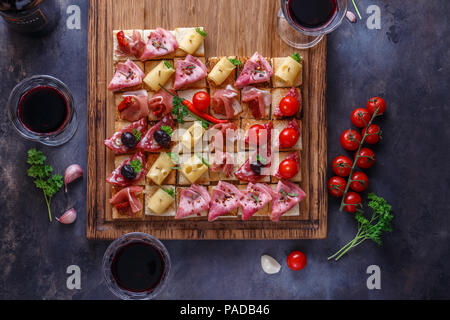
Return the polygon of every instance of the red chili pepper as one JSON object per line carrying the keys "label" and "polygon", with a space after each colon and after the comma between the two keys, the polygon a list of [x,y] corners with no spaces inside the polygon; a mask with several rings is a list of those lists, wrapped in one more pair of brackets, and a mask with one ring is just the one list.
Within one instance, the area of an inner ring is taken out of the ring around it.
{"label": "red chili pepper", "polygon": [[135,101],[133,97],[129,96],[128,96],[123,99],[123,101],[119,104],[118,109],[118,111],[121,112],[131,106]]}
{"label": "red chili pepper", "polygon": [[121,50],[125,53],[129,53],[130,49],[128,40],[125,37],[125,35],[123,31],[119,31],[116,36],[117,38],[118,44]]}
{"label": "red chili pepper", "polygon": [[185,100],[183,101],[183,105],[186,105],[189,111],[196,115],[197,116],[205,120],[215,124],[224,123],[228,123],[228,120],[218,119],[207,113],[199,111],[199,110],[195,108],[192,102]]}

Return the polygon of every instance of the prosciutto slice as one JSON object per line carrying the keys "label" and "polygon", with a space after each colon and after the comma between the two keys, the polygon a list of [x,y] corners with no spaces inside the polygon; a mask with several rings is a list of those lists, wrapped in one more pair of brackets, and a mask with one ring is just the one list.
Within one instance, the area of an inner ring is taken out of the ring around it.
{"label": "prosciutto slice", "polygon": [[[132,122],[147,117],[149,113],[148,98],[148,94],[146,90],[138,90],[140,91],[128,92],[121,95],[125,99],[122,103],[127,102],[128,106],[120,112],[120,118],[124,120]],[[128,96],[128,100],[125,100]]]}
{"label": "prosciutto slice", "polygon": [[229,183],[224,182],[220,181],[217,186],[213,188],[211,199],[211,203],[208,217],[208,221],[215,221],[218,217],[228,213],[240,206],[240,202],[244,199],[244,194],[235,186]]}
{"label": "prosciutto slice", "polygon": [[242,216],[242,220],[247,220],[255,214],[259,210],[272,201],[272,191],[270,187],[264,184],[260,183],[255,184],[249,183],[246,191],[244,191],[245,196],[241,203],[243,212]]}
{"label": "prosciutto slice", "polygon": [[152,31],[148,37],[148,40],[146,45],[141,56],[139,57],[141,61],[148,60],[157,57],[164,56],[173,52],[178,49],[178,44],[174,35],[168,31],[162,28],[158,28],[154,31]]}
{"label": "prosciutto slice", "polygon": [[213,172],[225,172],[223,173],[227,176],[225,177],[231,177],[233,173],[234,170],[235,160],[234,156],[230,153],[217,150],[214,154],[214,158],[210,168]]}
{"label": "prosciutto slice", "polygon": [[271,212],[270,219],[275,222],[279,221],[281,216],[288,211],[298,203],[302,201],[306,196],[305,192],[297,185],[291,182],[284,180],[280,180],[277,186],[276,190],[273,194],[272,210]]}
{"label": "prosciutto slice", "polygon": [[[258,158],[258,152],[257,151],[250,155],[249,158],[245,162],[234,174],[237,179],[244,181],[255,183],[259,181],[269,174],[263,171],[269,170],[271,163],[271,157],[269,153],[267,153],[268,157],[260,156],[259,159],[265,158],[263,160],[265,164],[261,164],[261,174],[257,174],[252,170],[251,165],[252,163],[256,163]],[[259,155],[264,155],[264,152],[259,151]]]}
{"label": "prosciutto slice", "polygon": [[122,143],[121,138],[122,134],[126,132],[132,133],[134,136],[138,132],[140,132],[141,137],[144,136],[147,128],[147,122],[145,118],[144,118],[129,125],[123,129],[116,132],[111,137],[104,141],[105,146],[112,150],[116,154],[122,154],[129,153],[135,150],[135,148],[131,149]]}
{"label": "prosciutto slice", "polygon": [[213,102],[212,107],[215,113],[225,115],[226,119],[230,119],[242,112],[242,107],[238,100],[238,94],[237,90],[230,85],[229,85],[224,89],[220,89],[216,90],[212,98]]}
{"label": "prosciutto slice", "polygon": [[[146,167],[146,158],[143,152],[138,152],[122,162],[107,178],[106,181],[111,184],[117,186],[121,187],[125,187],[133,185],[139,181],[145,176],[147,172]],[[127,179],[121,175],[121,168],[125,165],[129,164],[136,160],[140,161],[142,165],[142,170],[135,175],[137,176],[133,179]]]}
{"label": "prosciutto slice", "polygon": [[107,89],[111,91],[116,91],[135,86],[142,84],[143,79],[145,75],[143,71],[133,62],[129,59],[124,63],[118,63],[117,65],[116,72]]}
{"label": "prosciutto slice", "polygon": [[175,76],[175,80],[173,88],[177,90],[185,86],[196,82],[206,77],[207,75],[207,67],[203,64],[201,60],[191,55],[187,55],[187,57],[183,60],[177,60],[175,63],[175,67],[176,71]]}
{"label": "prosciutto slice", "polygon": [[[132,55],[138,58],[141,56],[146,45],[145,41],[142,38],[142,36],[140,32],[136,30],[133,30],[131,37],[129,35],[123,34],[126,44],[125,46],[120,46],[120,41],[118,41],[119,45],[119,46],[116,51],[116,54],[121,55]],[[116,37],[119,38],[119,32]]]}
{"label": "prosciutto slice", "polygon": [[[289,91],[285,96],[285,97],[289,96],[293,97],[297,100],[299,104],[298,107],[300,106],[300,97],[298,91],[295,87],[292,87]],[[279,105],[275,108],[274,114],[277,117],[284,117],[284,116],[281,112]]]}
{"label": "prosciutto slice", "polygon": [[254,118],[259,120],[265,116],[265,109],[271,105],[271,95],[270,91],[262,90],[249,86],[245,86],[242,91],[242,102],[247,102]]}
{"label": "prosciutto slice", "polygon": [[[295,119],[292,119],[284,129],[291,128],[298,132],[299,134],[299,140],[301,136],[301,129],[298,123]],[[274,146],[276,150],[279,150],[280,146],[280,142],[279,139],[274,139]],[[281,135],[281,132],[280,133]]]}
{"label": "prosciutto slice", "polygon": [[[160,117],[167,114],[171,113],[173,106],[173,96],[164,90],[161,89],[155,93],[152,98],[151,97],[148,101],[149,108],[152,114],[156,117]],[[173,89],[168,90],[174,94],[176,94],[176,93]]]}
{"label": "prosciutto slice", "polygon": [[253,56],[246,62],[242,71],[235,83],[236,87],[241,88],[248,85],[253,84],[261,83],[269,81],[273,74],[273,70],[271,66],[267,60],[256,51]]}
{"label": "prosciutto slice", "polygon": [[154,138],[154,133],[158,130],[163,126],[170,126],[174,130],[177,128],[171,114],[167,114],[156,124],[150,128],[147,132],[144,137],[142,137],[137,147],[140,150],[148,152],[155,152],[163,150],[163,149]]}
{"label": "prosciutto slice", "polygon": [[200,214],[200,213],[209,209],[210,205],[211,198],[206,187],[194,184],[187,189],[184,189],[181,193],[180,200],[178,208],[175,219],[181,219],[190,216]]}
{"label": "prosciutto slice", "polygon": [[136,196],[143,192],[143,188],[138,186],[131,186],[133,187],[128,187],[121,190],[108,201],[113,205],[120,211],[125,214],[132,216],[138,212],[142,210],[143,206],[141,202]]}
{"label": "prosciutto slice", "polygon": [[[300,161],[299,156],[297,152],[293,152],[287,156],[285,160],[293,160],[297,163],[297,167],[299,170],[300,166]],[[277,177],[279,179],[283,179],[283,178],[280,173],[278,167],[276,174],[275,172],[275,177]]]}
{"label": "prosciutto slice", "polygon": [[210,137],[209,148],[210,152],[219,151],[227,151],[234,152],[234,145],[236,141],[240,138],[239,132],[237,127],[234,123],[231,122],[227,123],[223,123],[217,124],[212,127],[208,130],[208,136]]}

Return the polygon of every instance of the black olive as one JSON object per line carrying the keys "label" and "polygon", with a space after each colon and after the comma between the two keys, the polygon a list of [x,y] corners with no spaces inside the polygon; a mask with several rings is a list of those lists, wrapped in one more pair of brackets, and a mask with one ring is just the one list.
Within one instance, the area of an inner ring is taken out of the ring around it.
{"label": "black olive", "polygon": [[135,178],[136,178],[136,173],[133,168],[129,165],[124,165],[121,169],[121,173],[124,178],[131,180]]}
{"label": "black olive", "polygon": [[261,175],[261,170],[262,166],[260,162],[258,160],[257,162],[251,163],[250,166],[251,169],[255,174],[260,175]]}
{"label": "black olive", "polygon": [[171,139],[170,135],[166,132],[162,130],[158,130],[154,132],[154,137],[157,143],[162,147],[169,147],[170,145]]}
{"label": "black olive", "polygon": [[135,148],[138,143],[137,139],[136,138],[132,133],[128,132],[124,132],[121,136],[121,140],[124,145],[129,148]]}

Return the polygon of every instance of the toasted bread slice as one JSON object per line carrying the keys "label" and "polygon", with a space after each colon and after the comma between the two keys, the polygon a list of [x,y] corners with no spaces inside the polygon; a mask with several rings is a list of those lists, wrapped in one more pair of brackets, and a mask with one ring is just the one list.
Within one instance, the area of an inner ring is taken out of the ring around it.
{"label": "toasted bread slice", "polygon": [[[219,148],[220,151],[225,151],[234,153],[244,149],[243,146],[241,147],[242,142],[242,138],[239,134],[240,130],[240,125],[241,121],[239,120],[232,120],[228,122],[235,124],[234,125],[236,126],[237,130],[238,136],[234,142],[235,143],[228,142],[223,139],[217,141]],[[212,138],[219,133],[215,130],[211,130],[212,126],[208,127],[210,129],[205,132],[204,139],[204,146],[206,151],[208,150],[212,150],[209,146],[212,142]],[[213,145],[211,145],[212,149]]]}
{"label": "toasted bread slice", "polygon": [[[178,43],[180,43],[190,32],[195,31],[196,27],[191,27],[187,28],[176,28],[174,32],[175,32],[175,36]],[[205,55],[205,50],[204,39],[196,51],[192,54],[193,56],[204,57]],[[186,52],[179,48],[175,51],[175,56],[178,57],[183,57],[188,56]],[[202,27],[197,27],[203,30],[205,29]]]}
{"label": "toasted bread slice", "polygon": [[[114,158],[114,165],[115,165],[114,169],[118,167],[121,163],[129,158],[130,158],[131,155],[115,155]],[[138,181],[139,182],[132,184],[137,186],[141,186],[145,185],[145,175],[143,178]],[[146,160],[146,167],[144,168],[148,168],[148,163]]]}
{"label": "toasted bread slice", "polygon": [[[200,213],[182,218],[182,220],[186,219],[203,220],[208,216],[208,210],[205,210],[201,212]],[[189,188],[190,187],[176,187],[176,194],[177,210],[179,205],[182,191]]]}
{"label": "toasted bread slice", "polygon": [[[173,59],[175,56],[176,51],[169,54],[162,56],[155,57],[148,60],[162,60]],[[149,30],[143,30],[143,39],[147,44],[148,40],[148,36],[149,37],[151,32],[156,31],[153,29]],[[169,30],[169,32],[176,36],[174,30]]]}
{"label": "toasted bread slice", "polygon": [[[215,172],[209,168],[210,174],[209,172],[211,182],[226,181],[233,181],[238,182],[239,180],[235,177],[234,172],[238,170],[241,165],[245,162],[245,152],[238,152],[236,153],[231,153],[233,157],[234,163],[233,161],[234,166],[233,173],[228,177],[224,174],[223,170],[219,171],[220,172]],[[213,164],[216,153],[211,153],[209,158],[210,160],[211,165]]]}
{"label": "toasted bread slice", "polygon": [[[212,99],[212,98],[217,90],[219,90],[219,88],[210,88],[211,103],[210,110],[210,114],[216,118],[218,119],[222,119],[235,120],[240,119],[240,115],[242,114],[242,111],[239,113],[235,115],[230,119],[226,118],[226,116],[222,114],[219,114],[214,111],[213,107],[215,104],[214,99]],[[235,88],[237,92],[237,97],[234,99],[238,99],[237,100],[240,104],[241,98],[240,99],[241,94],[240,90],[239,90]]]}
{"label": "toasted bread slice", "polygon": [[143,33],[143,30],[137,29],[132,29],[128,30],[113,30],[113,60],[114,62],[121,61],[125,61],[128,59],[135,60],[139,60],[138,58],[133,55],[125,55],[120,53],[117,38],[117,34],[121,31],[123,31],[126,37],[132,37],[134,30],[138,31],[141,35],[142,37]]}
{"label": "toasted bread slice", "polygon": [[[268,217],[270,213],[271,207],[271,201],[268,203],[256,212],[252,217]],[[240,190],[247,190],[247,184],[243,185],[239,185],[238,188]],[[241,219],[243,211],[241,206],[238,210],[238,215]]]}
{"label": "toasted bread slice", "polygon": [[[176,183],[177,174],[177,170],[173,169],[164,180],[161,185],[175,185]],[[149,171],[153,165],[158,158],[159,158],[160,154],[152,153],[147,155],[147,167]],[[156,185],[150,178],[146,177],[146,184],[149,185]]]}
{"label": "toasted bread slice", "polygon": [[[235,219],[239,216],[237,215],[238,213],[239,207],[235,209],[224,215],[218,217],[217,219]],[[209,185],[208,190],[211,196],[212,195],[213,189],[216,186],[210,186]]]}
{"label": "toasted bread slice", "polygon": [[[303,81],[302,82],[303,76],[303,68],[301,68],[300,71],[294,81],[293,85],[289,85],[282,80],[274,76],[272,80],[273,88],[285,88],[298,87],[302,85]],[[274,74],[276,74],[278,70],[286,58],[287,57],[274,57],[272,60],[273,64]],[[303,63],[300,63],[302,66],[303,67]]]}
{"label": "toasted bread slice", "polygon": [[[291,88],[274,88],[276,89],[272,89],[272,106],[271,111],[272,115],[272,119],[288,119],[288,117],[278,117],[274,115],[276,109],[279,105],[281,100],[287,95],[290,89]],[[300,98],[299,105],[299,109],[295,115],[294,117],[297,119],[301,119],[302,115],[302,93],[300,88],[295,88],[298,92]]]}
{"label": "toasted bread slice", "polygon": [[[115,118],[117,122],[118,121],[127,122],[127,121],[121,119],[120,114],[118,107],[123,100],[124,99],[123,94],[132,90],[126,90],[128,91],[114,93]],[[148,118],[149,121],[157,121],[161,119],[163,117],[157,117],[151,112],[150,111]],[[154,94],[152,91],[148,91],[147,90],[148,98],[151,98]]]}
{"label": "toasted bread slice", "polygon": [[[298,203],[281,216],[280,220],[289,220],[285,218],[296,216],[300,216],[300,203]],[[270,186],[274,192],[275,190],[276,192],[277,185],[278,184],[271,184]],[[269,212],[269,217],[270,215],[270,210]]]}
{"label": "toasted bread slice", "polygon": [[284,152],[274,153],[272,162],[271,171],[272,175],[271,176],[271,181],[272,183],[276,183],[280,180],[278,178],[274,176],[278,170],[280,163],[288,157],[291,153],[296,152],[298,153],[300,161],[297,175],[295,176],[291,179],[289,179],[289,181],[294,182],[301,182],[302,178],[301,173],[301,155],[299,151],[291,151],[289,152]]}
{"label": "toasted bread slice", "polygon": [[[278,145],[279,147],[279,138],[281,133],[287,126],[291,120],[273,120],[274,128],[272,140],[273,144],[272,143],[273,146]],[[295,119],[299,126],[300,130],[299,134],[300,134],[299,138],[296,144],[293,146],[289,148],[279,148],[278,147],[279,151],[302,150],[302,122],[301,120],[297,120]],[[274,147],[274,151],[278,151],[275,149]]]}
{"label": "toasted bread slice", "polygon": [[[144,79],[152,69],[153,69],[162,61],[158,60],[151,60],[145,62],[145,66],[144,70],[145,74]],[[175,72],[163,86],[167,89],[172,89],[175,78]],[[143,85],[146,90],[150,92],[152,92],[151,88],[148,87],[144,81]],[[173,60],[163,59],[169,62],[172,66],[174,66],[174,62]]]}
{"label": "toasted bread slice", "polygon": [[[193,83],[186,85],[179,89],[177,90],[196,89],[205,89],[207,88],[207,84],[206,77],[204,78],[199,80]],[[183,59],[185,58],[175,58],[174,61],[174,67],[177,68],[176,63],[177,65],[177,61],[185,60]],[[205,58],[203,57],[199,57],[199,59],[201,62],[205,64]]]}
{"label": "toasted bread slice", "polygon": [[[176,142],[176,144],[172,150],[172,152],[179,153],[200,153],[208,151],[208,145],[206,139],[205,132],[200,139],[195,142],[194,146],[190,148],[181,142],[182,138],[190,128],[194,125],[195,121],[186,121],[183,123],[178,123],[178,130],[174,133],[173,138]],[[201,122],[199,121],[198,125],[201,125]],[[197,128],[194,130],[198,130]],[[206,129],[205,130],[206,133]]]}
{"label": "toasted bread slice", "polygon": [[[146,185],[145,188],[145,215],[148,216],[158,216],[160,217],[175,216],[176,212],[177,205],[176,188],[172,185],[163,185],[159,186],[153,185]],[[160,214],[157,214],[152,211],[148,206],[150,202],[150,200],[154,193],[156,193],[160,188],[169,189],[170,189],[174,190],[175,194],[174,200],[164,213]]]}
{"label": "toasted bread slice", "polygon": [[[245,102],[242,102],[242,92],[241,95],[241,103],[243,110],[243,111],[241,115],[241,119],[255,119],[251,110],[249,107],[249,103]],[[271,103],[270,105],[265,107],[265,112],[262,118],[260,119],[267,120],[271,119]],[[272,91],[268,88],[258,88],[260,89],[268,92]]]}
{"label": "toasted bread slice", "polygon": [[[141,84],[129,87],[124,88],[119,90],[115,90],[114,93],[115,94],[123,92],[140,90],[144,88],[144,83],[142,82]],[[143,62],[139,61],[133,61],[141,70],[145,72],[145,67]],[[114,75],[116,72],[118,63],[123,63],[123,61],[117,61],[115,62],[114,63]]]}
{"label": "toasted bread slice", "polygon": [[[195,184],[204,185],[209,185],[210,181],[209,170],[206,170],[195,182]],[[178,172],[177,179],[177,185],[182,186],[190,186],[192,183],[180,172]],[[187,153],[185,154],[180,154],[179,156],[180,162],[180,166],[181,166],[189,160],[192,156],[196,156],[195,154]],[[208,153],[201,153],[203,154],[199,154],[203,158],[209,163],[209,158]]]}
{"label": "toasted bread slice", "polygon": [[[140,220],[143,218],[144,214],[144,190],[141,194],[137,195],[137,197],[141,202],[143,206],[143,209],[133,214],[129,211],[125,212],[117,209],[114,205],[111,205],[112,209],[112,219],[115,220],[124,220],[122,221],[131,220]],[[121,188],[112,187],[112,193],[111,198],[121,190]]]}
{"label": "toasted bread slice", "polygon": [[[248,84],[259,88],[271,88],[272,86],[272,78],[265,82],[254,84]],[[251,57],[247,57],[239,57],[239,59],[242,63],[242,65],[238,67],[238,72],[236,78],[237,79],[242,71],[243,71],[245,64]],[[265,57],[265,58],[273,68],[272,58],[268,57]]]}
{"label": "toasted bread slice", "polygon": [[[228,85],[230,85],[234,86],[235,81],[238,67],[237,69],[237,66],[219,86],[213,81],[207,77],[207,80],[210,88],[224,88]],[[214,67],[223,57],[211,57],[207,59],[207,64],[206,64],[208,71],[208,76],[211,71],[212,71]],[[228,59],[239,59],[235,56],[227,56]]]}

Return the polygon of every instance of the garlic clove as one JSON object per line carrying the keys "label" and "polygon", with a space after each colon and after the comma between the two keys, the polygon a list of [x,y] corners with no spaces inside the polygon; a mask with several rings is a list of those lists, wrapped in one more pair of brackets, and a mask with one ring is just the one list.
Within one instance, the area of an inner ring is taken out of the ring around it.
{"label": "garlic clove", "polygon": [[73,164],[66,168],[64,176],[65,191],[67,194],[67,185],[77,179],[83,176],[83,169],[77,164]]}
{"label": "garlic clove", "polygon": [[77,213],[75,209],[73,208],[72,208],[68,210],[60,217],[55,219],[58,221],[63,224],[71,224],[75,221],[77,217]]}
{"label": "garlic clove", "polygon": [[268,274],[275,274],[279,272],[281,268],[281,265],[272,257],[268,255],[262,255],[261,258],[261,265],[264,272]]}

